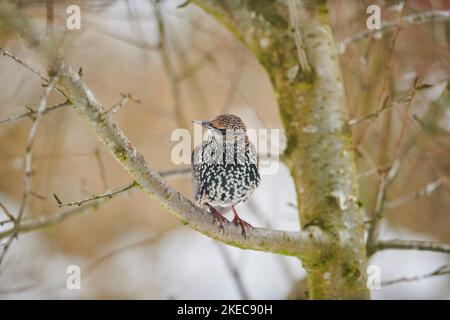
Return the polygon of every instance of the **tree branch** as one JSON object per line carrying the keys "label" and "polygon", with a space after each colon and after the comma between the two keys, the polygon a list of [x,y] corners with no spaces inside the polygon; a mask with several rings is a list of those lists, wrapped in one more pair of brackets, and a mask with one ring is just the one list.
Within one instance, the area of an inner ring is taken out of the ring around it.
{"label": "tree branch", "polygon": [[45,90],[40,99],[39,105],[32,125],[29,131],[25,156],[25,164],[23,180],[23,192],[19,210],[17,215],[14,219],[11,237],[8,240],[4,246],[0,258],[0,267],[14,239],[18,234],[19,229],[24,212],[31,192],[32,154],[33,146],[38,126],[43,113],[46,110],[48,97],[56,85],[57,77],[53,77],[49,82]]}
{"label": "tree branch", "polygon": [[402,240],[395,239],[393,240],[381,240],[377,241],[372,244],[373,252],[376,252],[384,250],[400,249],[401,250],[413,250],[428,251],[444,253],[450,254],[450,244],[446,244],[427,241]]}
{"label": "tree branch", "polygon": [[[73,203],[77,204],[77,207],[72,209],[44,216],[38,218],[28,219],[24,218],[18,228],[17,233],[18,234],[26,233],[39,230],[51,226],[55,225],[75,216],[90,208],[96,208],[106,201],[125,192],[130,189],[131,182],[130,184],[118,189],[112,197],[110,193],[105,192],[104,196],[94,196],[91,198],[75,202]],[[190,168],[181,168],[183,169],[178,169],[163,171],[159,174],[163,177],[170,178],[185,175],[190,173]],[[14,227],[12,227],[0,233],[0,240],[9,236],[14,233]],[[1,221],[0,226],[5,224],[14,222],[14,216],[12,220],[9,216],[9,220]],[[8,210],[0,201],[0,207],[6,212]],[[63,204],[58,198],[57,200],[58,204]],[[78,203],[82,203],[79,206]]]}
{"label": "tree branch", "polygon": [[[296,188],[299,215],[303,227],[316,226],[328,234],[333,245],[324,251],[321,245],[304,256],[302,262],[308,273],[309,293],[311,299],[354,298],[366,299],[370,296],[366,284],[366,259],[364,243],[364,227],[358,201],[358,186],[350,133],[347,127],[347,109],[344,103],[342,78],[336,55],[334,41],[328,20],[329,9],[325,0],[307,0],[291,2],[283,1],[273,1],[193,0],[193,2],[221,23],[252,51],[267,71],[276,93],[281,119],[286,133],[287,145],[283,157],[292,175]],[[303,70],[304,59],[312,71]]]}
{"label": "tree branch", "polygon": [[139,103],[141,102],[137,99],[133,98],[131,94],[129,93],[127,94],[120,94],[122,95],[122,99],[117,103],[112,106],[104,112],[103,116],[106,116],[115,113],[121,108],[125,106],[128,102],[129,100],[133,101],[137,103]]}
{"label": "tree branch", "polygon": [[[11,222],[14,222],[15,220],[14,216],[10,213],[6,206],[0,201],[0,207],[3,211],[7,217]],[[0,226],[2,225],[0,222]]]}
{"label": "tree branch", "polygon": [[401,160],[397,159],[393,163],[388,172],[383,175],[380,180],[376,197],[375,206],[373,211],[371,215],[371,220],[369,224],[366,247],[368,256],[370,256],[376,251],[374,247],[374,243],[376,242],[379,232],[380,222],[383,217],[386,208],[385,203],[386,198],[388,189],[394,180],[397,176],[400,169],[401,164]]}
{"label": "tree branch", "polygon": [[446,275],[450,275],[450,266],[448,265],[443,265],[434,271],[429,273],[417,276],[407,277],[403,277],[396,279],[382,282],[381,285],[386,286],[400,283],[407,282],[417,281],[425,279],[436,276]]}
{"label": "tree branch", "polygon": [[155,171],[150,167],[143,157],[131,143],[110,116],[105,117],[99,116],[104,114],[104,109],[80,78],[78,74],[61,62],[60,71],[60,87],[67,95],[73,104],[76,111],[86,120],[97,136],[106,146],[116,159],[130,174],[143,190],[173,214],[185,224],[202,233],[212,238],[241,248],[273,252],[288,255],[300,255],[311,247],[312,243],[325,241],[325,236],[316,228],[299,232],[290,232],[273,230],[262,228],[255,228],[244,236],[239,228],[230,223],[226,224],[222,232],[218,227],[212,216],[208,212],[197,207],[190,201],[168,185],[166,181]]}
{"label": "tree branch", "polygon": [[54,194],[54,197],[57,202],[59,207],[70,206],[80,206],[88,202],[94,201],[99,199],[106,198],[111,199],[117,195],[132,189],[137,186],[135,182],[133,182],[123,187],[111,192],[107,192],[99,195],[95,195],[89,198],[77,201],[72,202],[64,203],[60,201],[56,194]]}
{"label": "tree branch", "polygon": [[[34,118],[37,112],[35,110],[28,108],[29,111],[15,115],[13,115],[3,119],[0,119],[0,124],[3,123],[14,121],[27,117]],[[70,105],[70,102],[66,101],[60,103],[47,108],[41,113],[44,114],[60,108],[66,106]]]}
{"label": "tree branch", "polygon": [[187,127],[188,123],[186,119],[182,104],[181,95],[181,91],[180,84],[178,80],[178,76],[174,66],[171,61],[170,52],[168,44],[168,39],[167,32],[164,20],[162,14],[161,4],[157,3],[154,7],[155,15],[157,23],[159,34],[160,54],[162,61],[163,66],[166,76],[168,80],[174,105],[177,121],[179,126],[183,127]]}
{"label": "tree branch", "polygon": [[8,51],[0,47],[0,51],[3,55],[8,57],[10,58],[30,71],[36,75],[42,80],[45,82],[49,82],[49,79],[43,75],[40,71],[34,68],[30,65],[18,57],[12,54]]}
{"label": "tree branch", "polygon": [[[32,219],[24,219],[18,226],[16,230],[17,234],[21,234],[42,229],[51,226],[55,225],[69,218],[81,213],[86,209],[98,206],[101,203],[107,199],[101,198],[83,205],[65,211],[59,212],[49,216],[43,216],[38,218]],[[0,240],[13,235],[15,231],[13,227],[1,232],[0,233]]]}
{"label": "tree branch", "polygon": [[401,197],[387,202],[385,206],[387,211],[398,207],[404,204],[417,200],[421,198],[430,196],[442,185],[447,178],[441,177],[431,182],[424,187],[417,191],[412,193],[410,193]]}
{"label": "tree branch", "polygon": [[[337,46],[339,49],[339,53],[344,54],[349,44],[357,42],[368,38],[372,36],[383,32],[392,30],[396,28],[399,22],[392,21],[388,21],[381,24],[381,29],[366,30],[357,34],[351,36],[340,41]],[[403,17],[403,23],[409,25],[425,23],[431,21],[443,21],[450,20],[450,11],[437,10],[435,11],[423,12],[409,15]]]}

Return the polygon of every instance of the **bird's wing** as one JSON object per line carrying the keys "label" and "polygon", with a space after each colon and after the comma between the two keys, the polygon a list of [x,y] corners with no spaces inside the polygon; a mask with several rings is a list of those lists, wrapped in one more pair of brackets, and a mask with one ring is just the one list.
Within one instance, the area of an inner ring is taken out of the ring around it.
{"label": "bird's wing", "polygon": [[199,165],[201,161],[201,159],[202,143],[195,148],[194,149],[191,155],[191,159],[192,171],[193,172],[192,177],[192,184],[194,192],[196,202],[199,203],[202,195],[200,193],[201,190],[200,185],[200,176]]}

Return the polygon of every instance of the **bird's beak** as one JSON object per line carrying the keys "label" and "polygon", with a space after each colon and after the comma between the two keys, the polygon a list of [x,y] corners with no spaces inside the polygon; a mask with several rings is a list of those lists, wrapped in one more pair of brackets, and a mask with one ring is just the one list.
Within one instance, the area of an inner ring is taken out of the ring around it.
{"label": "bird's beak", "polygon": [[213,129],[212,124],[210,121],[195,120],[193,121],[192,122],[192,123],[203,126],[204,127],[209,129]]}

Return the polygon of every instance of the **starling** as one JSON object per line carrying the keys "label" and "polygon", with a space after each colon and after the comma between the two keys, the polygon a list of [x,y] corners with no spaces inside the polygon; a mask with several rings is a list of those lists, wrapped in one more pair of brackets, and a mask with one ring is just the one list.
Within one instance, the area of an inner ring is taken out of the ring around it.
{"label": "starling", "polygon": [[260,177],[258,169],[258,158],[255,148],[248,138],[245,125],[239,117],[231,114],[223,114],[210,121],[194,121],[195,124],[199,124],[207,129],[207,135],[205,140],[195,148],[192,154],[193,182],[196,202],[200,207],[207,208],[219,223],[219,227],[223,229],[223,223],[227,221],[219,210],[227,210],[230,206],[234,214],[233,223],[241,227],[244,235],[247,229],[252,227],[249,223],[241,219],[233,206],[248,199],[258,186],[260,182]]}

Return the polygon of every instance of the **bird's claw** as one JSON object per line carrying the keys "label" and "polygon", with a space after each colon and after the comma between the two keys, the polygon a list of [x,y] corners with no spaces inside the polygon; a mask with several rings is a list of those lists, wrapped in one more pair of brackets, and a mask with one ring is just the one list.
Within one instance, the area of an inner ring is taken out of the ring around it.
{"label": "bird's claw", "polygon": [[219,227],[223,232],[224,230],[224,223],[227,223],[228,221],[227,219],[220,214],[216,215],[214,215],[214,218],[217,222]]}
{"label": "bird's claw", "polygon": [[224,231],[224,224],[229,222],[228,221],[220,212],[218,212],[215,208],[211,207],[210,206],[210,211],[213,216],[214,220],[216,220],[220,229],[223,231]]}
{"label": "bird's claw", "polygon": [[244,236],[248,233],[246,232],[253,229],[253,226],[249,223],[244,220],[241,219],[237,216],[235,216],[232,221],[232,223],[238,227],[240,226],[242,230],[242,233]]}

